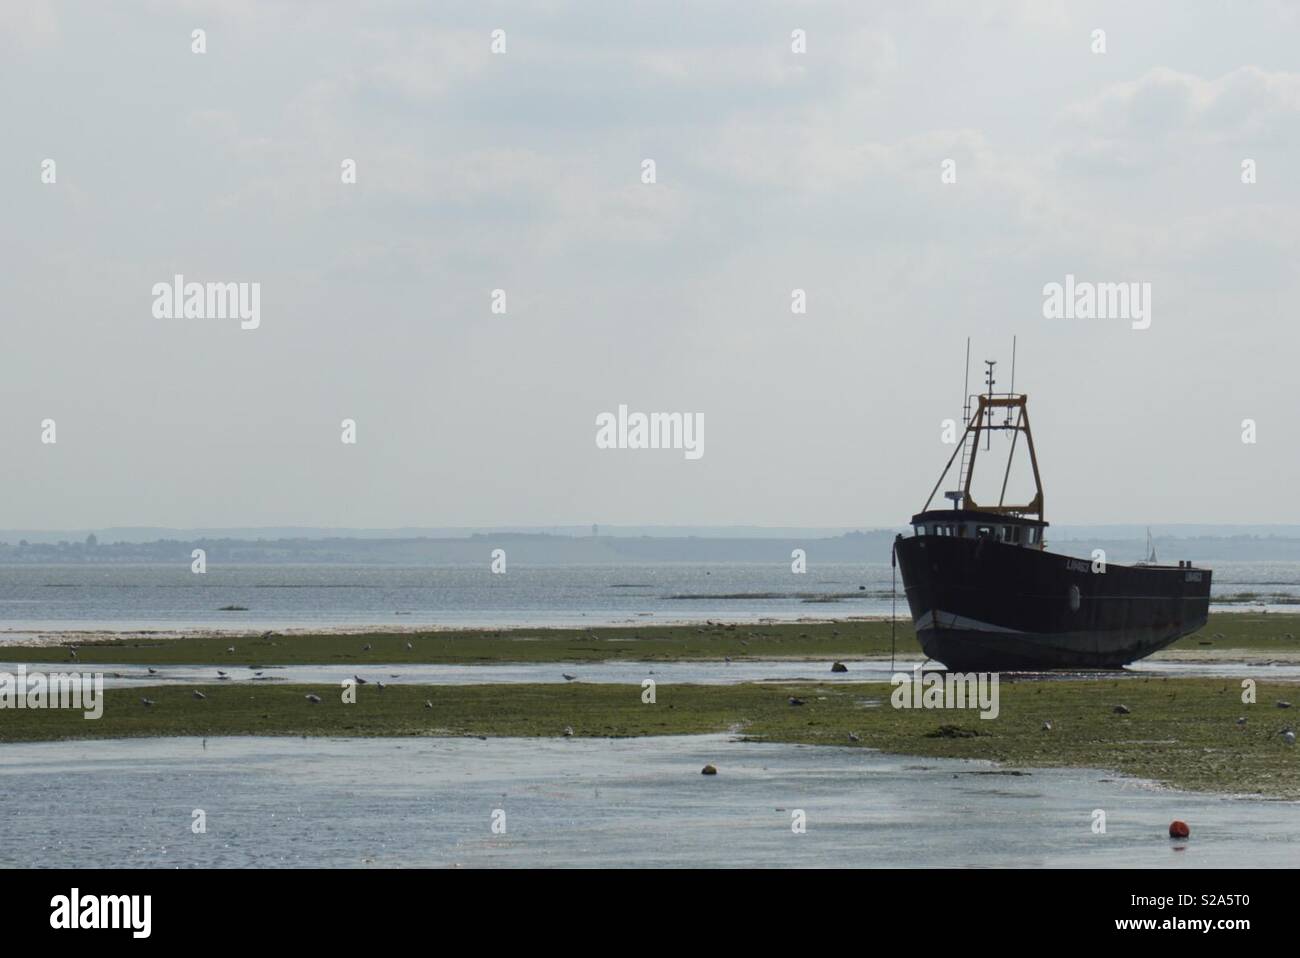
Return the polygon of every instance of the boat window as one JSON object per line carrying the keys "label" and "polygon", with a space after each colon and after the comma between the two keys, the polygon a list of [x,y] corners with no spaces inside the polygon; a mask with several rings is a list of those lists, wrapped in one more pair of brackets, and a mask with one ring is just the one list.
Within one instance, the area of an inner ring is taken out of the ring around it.
{"label": "boat window", "polygon": [[914,526],[914,531],[916,536],[923,536],[925,533],[925,526],[921,525]]}
{"label": "boat window", "polygon": [[1036,527],[1032,527],[1027,530],[1027,543],[1031,545],[1037,544],[1039,535],[1039,529]]}

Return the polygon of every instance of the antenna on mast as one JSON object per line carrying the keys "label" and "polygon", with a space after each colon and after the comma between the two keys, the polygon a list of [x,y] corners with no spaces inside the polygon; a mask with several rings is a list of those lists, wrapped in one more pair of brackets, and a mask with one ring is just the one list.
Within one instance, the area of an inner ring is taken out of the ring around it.
{"label": "antenna on mast", "polygon": [[[996,383],[994,376],[994,368],[996,365],[996,361],[986,360],[986,395],[991,399],[993,396],[993,388]],[[987,425],[993,427],[992,417],[993,413],[993,406],[986,407]],[[986,437],[986,451],[991,449],[991,431]]]}
{"label": "antenna on mast", "polygon": [[[970,350],[971,340],[968,335],[966,347],[965,374],[963,393],[963,432],[960,442],[961,464],[959,468],[958,482],[960,486],[967,467],[966,453],[969,441],[969,428],[971,417],[969,385]],[[951,500],[953,509],[960,509],[963,499],[963,491],[957,490],[944,493],[945,498]],[[954,458],[958,452],[954,451]]]}
{"label": "antenna on mast", "polygon": [[970,350],[971,337],[968,337],[966,347],[966,359],[964,389],[963,406],[964,424],[968,425],[970,417],[969,413],[970,409],[969,378]]}
{"label": "antenna on mast", "polygon": [[[1016,364],[1016,337],[1013,335],[1013,352],[1011,376],[1010,390],[1008,395],[1014,395],[1015,366]],[[1008,406],[1006,414],[1005,425],[1010,425],[1012,421],[1012,409]]]}

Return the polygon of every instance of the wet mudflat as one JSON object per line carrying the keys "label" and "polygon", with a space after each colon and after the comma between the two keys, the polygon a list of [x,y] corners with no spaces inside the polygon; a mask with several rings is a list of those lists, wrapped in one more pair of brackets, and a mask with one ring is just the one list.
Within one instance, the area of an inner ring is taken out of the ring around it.
{"label": "wet mudflat", "polygon": [[[1300,804],[1178,792],[1090,769],[999,771],[992,763],[886,755],[867,749],[735,741],[727,734],[626,739],[490,739],[178,738],[5,744],[0,753],[0,867],[24,867],[761,866],[976,866],[1281,867],[1300,862]],[[1165,831],[1174,817],[1191,824],[1191,839],[1173,843]],[[791,832],[794,810],[806,813],[807,833]],[[191,831],[196,808],[206,814],[206,833]],[[1097,808],[1106,812],[1106,834],[1092,831]],[[717,777],[699,774],[705,762],[718,766]]]}
{"label": "wet mudflat", "polygon": [[[740,659],[731,661],[693,660],[662,662],[509,663],[473,665],[413,663],[261,666],[165,665],[151,668],[133,664],[113,663],[84,666],[69,662],[24,664],[28,672],[80,670],[104,673],[106,689],[170,684],[201,685],[249,682],[337,685],[356,676],[388,684],[455,685],[563,683],[573,681],[608,684],[637,684],[648,678],[662,684],[723,685],[762,681],[793,681],[844,682],[887,681],[896,673],[909,673],[921,663],[915,656],[898,658],[892,665],[888,659],[845,659],[846,672],[832,672],[830,660],[774,660]],[[1214,661],[1194,662],[1147,659],[1122,670],[1037,673],[1002,673],[1006,679],[1057,681],[1153,676],[1275,680],[1300,680],[1300,662],[1240,661]],[[18,673],[19,663],[0,663],[0,672]],[[926,668],[940,668],[932,661]]]}

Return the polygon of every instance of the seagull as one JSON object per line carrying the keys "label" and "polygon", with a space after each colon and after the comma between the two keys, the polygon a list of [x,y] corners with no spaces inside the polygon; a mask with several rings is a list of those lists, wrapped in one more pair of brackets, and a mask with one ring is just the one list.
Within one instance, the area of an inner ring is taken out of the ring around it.
{"label": "seagull", "polygon": [[854,742],[859,742],[860,738],[857,734],[853,732],[849,732],[848,737],[849,741]]}
{"label": "seagull", "polygon": [[801,706],[805,704],[805,701],[796,697],[791,697],[788,699],[790,706]]}
{"label": "seagull", "polygon": [[1131,710],[1126,706],[1121,704],[1114,707],[1112,711],[1116,714],[1125,715],[1130,714]]}
{"label": "seagull", "polygon": [[275,633],[271,631],[267,631],[262,634],[260,638],[263,640],[266,640],[272,637]]}
{"label": "seagull", "polygon": [[576,680],[576,676],[566,673],[562,673],[563,678],[567,681],[572,681]]}
{"label": "seagull", "polygon": [[1044,721],[1042,724],[1042,731],[1051,731],[1053,727],[1051,721]]}
{"label": "seagull", "polygon": [[413,646],[411,642],[407,640],[406,644],[406,648],[409,652],[409,650],[413,650]]}
{"label": "seagull", "polygon": [[147,669],[148,673],[148,674],[152,675],[157,674],[157,670],[151,667]]}
{"label": "seagull", "polygon": [[314,694],[308,694],[304,696],[308,702],[312,704],[316,704],[320,703],[321,699],[320,697]]}
{"label": "seagull", "polygon": [[430,700],[426,700],[424,705],[425,709],[433,709],[433,704]]}
{"label": "seagull", "polygon": [[78,657],[77,652],[75,648],[70,650],[70,658],[75,661]]}
{"label": "seagull", "polygon": [[1294,745],[1296,740],[1296,736],[1294,732],[1290,730],[1288,730],[1283,733],[1283,740],[1289,745]]}
{"label": "seagull", "polygon": [[563,733],[565,737],[571,737],[575,734],[571,726],[565,726]]}
{"label": "seagull", "polygon": [[385,685],[379,680],[376,684],[377,691],[381,692],[385,689]]}
{"label": "seagull", "polygon": [[148,698],[142,698],[141,700],[142,704],[147,707],[151,707],[156,703]]}
{"label": "seagull", "polygon": [[1247,723],[1246,717],[1239,717],[1235,722],[1236,726],[1240,728],[1244,728]]}
{"label": "seagull", "polygon": [[192,694],[196,700],[203,700],[207,697],[201,692],[195,689]]}
{"label": "seagull", "polygon": [[227,673],[221,670],[217,670],[217,675],[220,677],[226,677]]}
{"label": "seagull", "polygon": [[227,648],[227,652],[229,653],[233,653],[235,652],[235,648],[236,647],[232,646]]}
{"label": "seagull", "polygon": [[354,675],[354,680],[358,685],[362,685],[367,684],[367,680],[364,679],[358,676]]}
{"label": "seagull", "polygon": [[363,647],[362,651],[370,651],[372,650],[372,646],[369,642]]}

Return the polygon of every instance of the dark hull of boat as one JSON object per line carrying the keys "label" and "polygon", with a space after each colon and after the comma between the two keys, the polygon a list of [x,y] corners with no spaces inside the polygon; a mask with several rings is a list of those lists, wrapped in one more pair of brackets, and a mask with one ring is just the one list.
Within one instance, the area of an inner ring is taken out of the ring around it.
{"label": "dark hull of boat", "polygon": [[984,539],[919,535],[896,541],[898,563],[917,634],[925,654],[953,670],[966,672],[1120,667],[1150,654],[1203,627],[1207,622],[1211,571],[1179,567],[1107,565],[1104,573],[1094,572],[1090,561]]}

